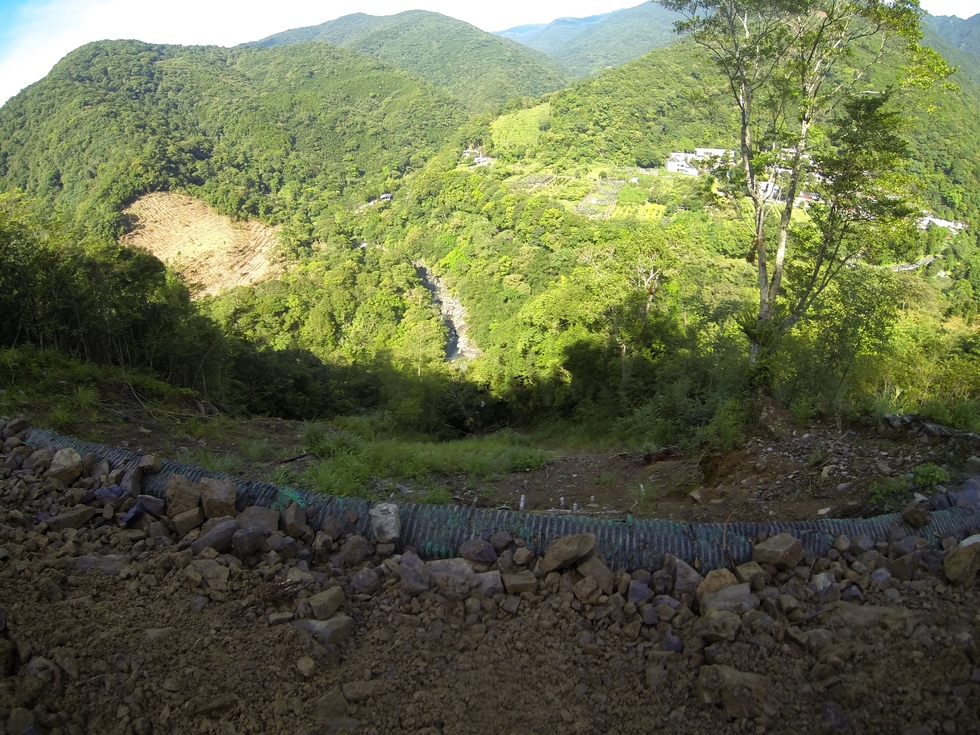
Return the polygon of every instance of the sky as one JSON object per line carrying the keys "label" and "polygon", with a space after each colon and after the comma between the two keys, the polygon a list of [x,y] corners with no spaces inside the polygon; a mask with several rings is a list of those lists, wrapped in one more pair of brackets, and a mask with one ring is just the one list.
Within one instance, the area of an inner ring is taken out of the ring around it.
{"label": "sky", "polygon": [[[530,23],[546,23],[559,17],[585,17],[639,4],[636,0],[500,0],[493,2],[461,2],[457,0],[251,0],[167,0],[163,2],[144,2],[140,0],[0,0],[0,105],[22,88],[44,77],[54,64],[75,48],[92,41],[127,38],[153,43],[231,45],[257,40],[287,29],[315,25],[355,12],[386,15],[417,8],[443,13],[492,32]],[[956,15],[964,19],[980,12],[980,0],[921,0],[922,7],[934,15]]]}

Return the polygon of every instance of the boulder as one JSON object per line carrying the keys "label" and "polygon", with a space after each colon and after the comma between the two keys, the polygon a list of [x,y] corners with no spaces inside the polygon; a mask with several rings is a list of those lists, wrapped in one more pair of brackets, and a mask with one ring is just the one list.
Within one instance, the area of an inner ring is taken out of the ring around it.
{"label": "boulder", "polygon": [[965,586],[973,586],[977,573],[980,568],[980,543],[966,543],[972,539],[980,537],[972,537],[967,539],[945,557],[943,563],[943,570],[946,577],[952,583]]}
{"label": "boulder", "polygon": [[244,529],[249,528],[257,529],[263,532],[267,535],[276,531],[279,526],[280,515],[278,510],[271,508],[253,505],[245,508],[237,517],[239,526]]}
{"label": "boulder", "polygon": [[757,608],[759,604],[759,598],[752,593],[750,585],[744,583],[733,585],[723,588],[712,594],[700,596],[700,588],[698,592],[701,600],[700,607],[702,612],[712,609],[724,610],[740,615]]}
{"label": "boulder", "polygon": [[462,558],[433,560],[426,563],[430,573],[432,581],[435,585],[454,587],[462,586],[469,587],[474,581],[475,575],[471,566]]}
{"label": "boulder", "polygon": [[328,620],[336,613],[345,600],[345,595],[341,587],[336,586],[327,589],[317,594],[310,598],[311,607],[313,614],[317,620]]}
{"label": "boulder", "polygon": [[199,485],[180,475],[174,475],[168,481],[165,491],[165,496],[167,503],[167,512],[173,518],[181,514],[199,507],[201,490]]}
{"label": "boulder", "polygon": [[580,573],[586,576],[593,577],[604,595],[612,595],[616,583],[616,579],[614,574],[602,560],[599,556],[593,556],[578,564],[577,568]]}
{"label": "boulder", "polygon": [[459,554],[462,558],[479,563],[491,564],[497,560],[497,554],[490,542],[484,539],[474,538],[463,542],[460,547]]}
{"label": "boulder", "polygon": [[299,539],[303,538],[310,530],[307,521],[305,508],[297,502],[294,501],[289,504],[282,516],[282,523],[283,529],[288,536]]}
{"label": "boulder", "polygon": [[752,719],[759,717],[775,718],[779,713],[780,705],[774,694],[773,682],[769,677],[753,673],[743,672],[729,666],[717,665],[707,665],[701,667],[697,682],[698,696],[704,704],[721,705],[729,717]]}
{"label": "boulder", "polygon": [[47,470],[44,474],[45,478],[58,480],[68,486],[82,474],[82,459],[78,452],[71,448],[62,448],[55,453]]}
{"label": "boulder", "polygon": [[96,514],[96,509],[92,507],[83,505],[78,505],[73,508],[66,510],[47,520],[48,528],[53,531],[60,531],[68,529],[79,529]]}
{"label": "boulder", "polygon": [[714,593],[738,583],[736,576],[727,569],[722,568],[709,571],[699,585],[696,594],[699,604],[705,596]]}
{"label": "boulder", "polygon": [[238,514],[236,507],[237,493],[234,483],[229,479],[224,479],[205,477],[200,481],[200,500],[206,517],[210,519],[227,516],[234,517]]}
{"label": "boulder", "polygon": [[393,503],[377,503],[369,512],[371,531],[379,543],[394,543],[401,537],[401,524],[398,506]]}
{"label": "boulder", "polygon": [[673,593],[676,598],[680,598],[686,596],[693,598],[696,596],[697,590],[702,582],[702,578],[696,570],[685,562],[679,559],[673,558]]}
{"label": "boulder", "polygon": [[237,522],[232,517],[220,521],[207,530],[191,544],[192,553],[198,555],[207,548],[212,548],[221,553],[228,553],[232,548],[232,543],[234,535],[239,529]]}
{"label": "boulder", "polygon": [[182,538],[187,535],[190,531],[202,525],[204,521],[204,516],[203,512],[199,506],[196,505],[192,508],[184,511],[176,515],[172,516],[172,522],[178,538]]}
{"label": "boulder", "polygon": [[788,569],[793,568],[799,564],[805,555],[805,551],[799,540],[790,534],[784,532],[770,538],[754,547],[752,560],[762,564],[768,564],[780,569]]}
{"label": "boulder", "polygon": [[540,564],[540,573],[544,575],[552,571],[560,570],[584,558],[595,550],[596,534],[587,533],[572,535],[557,539],[550,544]]}
{"label": "boulder", "polygon": [[710,642],[725,641],[734,641],[740,628],[740,619],[737,614],[718,608],[711,608],[700,618],[696,622],[692,632]]}
{"label": "boulder", "polygon": [[408,594],[414,596],[426,591],[431,583],[431,574],[427,565],[416,555],[412,553],[406,553],[400,556],[398,563],[401,589]]}
{"label": "boulder", "polygon": [[502,574],[501,578],[504,588],[509,595],[519,595],[527,591],[534,592],[537,587],[537,580],[534,574],[528,570],[523,570],[515,574]]}

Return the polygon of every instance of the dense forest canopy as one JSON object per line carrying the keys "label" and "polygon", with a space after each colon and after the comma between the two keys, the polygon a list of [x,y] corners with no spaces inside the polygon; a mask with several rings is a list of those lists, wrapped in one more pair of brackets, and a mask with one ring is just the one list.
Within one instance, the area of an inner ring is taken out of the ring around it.
{"label": "dense forest canopy", "polygon": [[319,41],[339,45],[384,61],[420,77],[459,100],[474,112],[491,110],[515,97],[538,96],[565,86],[567,79],[552,60],[534,49],[480,30],[467,23],[433,12],[414,10],[389,16],[377,17],[361,13],[345,16],[318,26],[295,29],[276,34],[253,44],[259,47],[270,47],[309,41]]}
{"label": "dense forest canopy", "polygon": [[[43,80],[0,107],[0,190],[25,192],[5,197],[0,222],[0,263],[17,297],[5,303],[4,345],[37,344],[115,364],[145,366],[227,405],[255,412],[306,417],[378,410],[401,426],[440,434],[557,420],[584,422],[634,445],[733,444],[748,413],[748,352],[738,321],[753,298],[754,275],[745,253],[751,229],[744,206],[719,196],[719,175],[705,162],[696,177],[663,169],[671,152],[736,148],[737,128],[720,79],[689,42],[683,41],[539,98],[515,97],[499,115],[468,117],[461,104],[412,73],[328,43],[313,41],[266,48],[180,48],[125,42],[91,44],[71,54]],[[802,418],[824,413],[919,409],[966,427],[980,424],[980,377],[975,369],[980,262],[976,230],[934,226],[888,233],[891,257],[846,267],[780,347],[773,396]],[[184,190],[226,213],[279,224],[291,266],[284,277],[195,302],[161,264],[118,248],[124,205],[145,191]],[[980,220],[979,92],[964,74],[956,91],[936,89],[902,102],[910,155],[898,166],[923,210],[975,226]],[[422,265],[460,299],[480,357],[451,365],[445,359],[447,330],[423,278]],[[42,307],[59,282],[97,301],[100,289],[91,273],[113,272],[120,301],[100,323],[88,324],[79,310],[110,308],[82,298]],[[811,219],[803,207],[792,223],[791,236],[804,237]],[[887,86],[891,67],[883,63],[874,82]],[[127,287],[147,274],[145,294]],[[22,260],[40,268],[13,269]]]}

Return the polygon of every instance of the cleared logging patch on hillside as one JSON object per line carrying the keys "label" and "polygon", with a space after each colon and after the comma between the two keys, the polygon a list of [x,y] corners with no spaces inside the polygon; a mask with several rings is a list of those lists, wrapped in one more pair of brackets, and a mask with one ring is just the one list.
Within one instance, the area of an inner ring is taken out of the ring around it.
{"label": "cleared logging patch on hillside", "polygon": [[209,295],[236,286],[253,284],[261,280],[279,275],[282,271],[281,264],[275,262],[274,251],[277,241],[277,230],[253,221],[237,222],[216,213],[202,202],[185,195],[166,192],[156,192],[141,197],[124,212],[135,222],[134,229],[123,238],[124,244],[148,250],[179,273],[194,290],[196,296]]}

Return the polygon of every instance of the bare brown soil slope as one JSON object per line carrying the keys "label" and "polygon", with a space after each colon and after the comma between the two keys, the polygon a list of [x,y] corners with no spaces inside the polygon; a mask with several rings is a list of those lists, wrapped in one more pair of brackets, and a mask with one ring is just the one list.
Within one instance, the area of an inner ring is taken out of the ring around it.
{"label": "bare brown soil slope", "polygon": [[195,291],[195,295],[210,295],[239,285],[249,285],[281,273],[281,265],[276,262],[273,254],[277,240],[277,230],[256,222],[237,222],[216,213],[204,203],[185,195],[167,192],[158,192],[142,196],[124,212],[135,221],[134,229],[123,238],[126,244],[148,250],[179,273]]}

